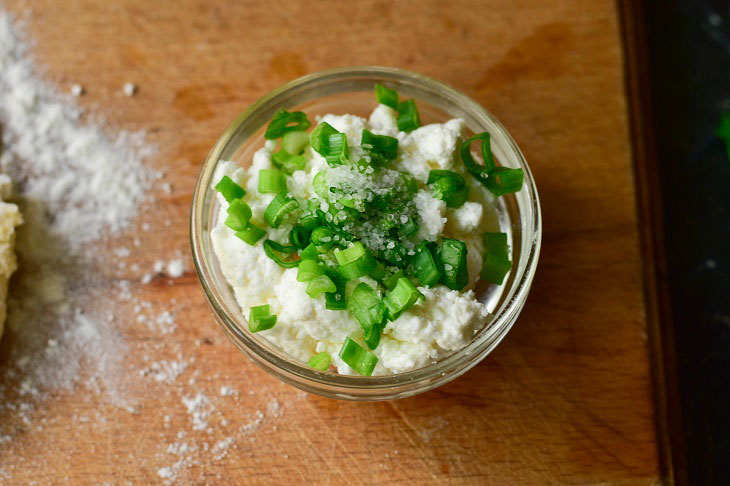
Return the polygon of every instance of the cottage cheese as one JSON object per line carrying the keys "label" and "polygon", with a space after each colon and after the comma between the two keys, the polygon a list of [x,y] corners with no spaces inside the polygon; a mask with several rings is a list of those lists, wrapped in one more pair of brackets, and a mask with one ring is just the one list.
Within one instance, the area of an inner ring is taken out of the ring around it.
{"label": "cottage cheese", "polygon": [[[393,166],[414,176],[422,187],[413,199],[420,217],[419,238],[434,240],[441,234],[459,239],[467,243],[470,283],[462,293],[442,286],[418,289],[425,297],[385,328],[379,345],[373,352],[379,359],[373,375],[381,375],[404,372],[425,366],[445,355],[466,346],[489,315],[486,306],[477,301],[471,288],[478,279],[483,248],[479,227],[498,227],[495,198],[478,184],[471,183],[470,201],[458,209],[447,209],[443,201],[433,198],[424,186],[431,169],[449,169],[467,176],[462,165],[456,163],[458,143],[463,138],[464,124],[460,119],[421,127],[409,133],[397,132],[395,111],[380,104],[367,119],[351,115],[326,115],[320,118],[347,135],[353,159],[360,157],[360,138],[363,129],[396,137],[399,141],[399,155]],[[339,358],[338,353],[347,335],[362,343],[363,333],[359,323],[346,312],[325,309],[324,296],[312,300],[305,292],[306,284],[296,281],[297,268],[281,268],[265,255],[261,242],[252,247],[239,239],[224,224],[228,204],[219,193],[220,212],[212,236],[213,247],[223,272],[245,317],[252,306],[267,304],[278,317],[276,326],[259,334],[295,358],[305,362],[315,353],[325,351],[331,355],[333,364],[341,374],[355,374],[353,370]],[[257,193],[258,170],[272,167],[271,156],[276,144],[269,142],[253,156],[251,170],[245,170],[230,162],[220,162],[214,178],[214,185],[226,174],[248,191],[245,200],[253,210],[252,222],[264,225],[263,213],[273,196]],[[309,161],[304,169],[287,178],[288,192],[301,199],[315,198],[311,180],[318,171],[328,167],[324,159],[310,148],[307,152]],[[270,239],[287,242],[290,226],[283,225],[278,229],[268,229]]]}

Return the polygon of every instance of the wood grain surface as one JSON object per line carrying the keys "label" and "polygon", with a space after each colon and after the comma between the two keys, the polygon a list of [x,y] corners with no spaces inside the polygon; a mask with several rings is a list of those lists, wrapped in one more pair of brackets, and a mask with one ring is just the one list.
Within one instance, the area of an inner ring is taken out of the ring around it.
{"label": "wood grain surface", "polygon": [[[29,31],[38,63],[47,68],[47,76],[64,89],[76,82],[87,88],[80,102],[93,112],[105,115],[111,127],[146,130],[159,152],[148,163],[164,171],[173,188],[142,212],[137,223],[155,224],[156,232],[129,232],[120,241],[138,236],[143,244],[131,258],[144,270],[111,272],[108,279],[130,279],[135,296],[175,315],[177,331],[160,339],[131,325],[123,328],[130,376],[144,366],[144,343],[158,339],[158,359],[183,354],[190,364],[175,386],[130,379],[126,393],[135,400],[132,413],[81,387],[37,405],[31,426],[18,422],[12,442],[0,443],[0,464],[13,475],[6,484],[159,484],[158,470],[187,457],[175,475],[175,484],[617,484],[656,484],[661,483],[650,370],[619,21],[615,3],[609,0],[425,1],[374,2],[204,1],[153,2],[145,0],[93,1],[5,0],[5,8],[17,14],[31,8]],[[243,357],[216,327],[188,258],[188,204],[203,157],[229,122],[253,100],[292,78],[329,67],[376,64],[412,69],[451,84],[481,102],[504,123],[524,152],[538,184],[544,217],[544,244],[533,289],[519,321],[501,345],[471,372],[440,389],[409,399],[385,403],[346,403],[305,394],[275,380]],[[207,395],[215,405],[213,433],[194,430],[181,398],[194,391]],[[186,274],[175,280],[159,278],[144,286],[139,279],[155,260],[178,253],[186,256]],[[120,96],[121,86],[129,80],[140,86],[135,97]],[[183,438],[197,448],[182,456],[173,449]],[[209,453],[217,442],[232,437],[224,454]],[[222,385],[237,390],[231,397],[219,396]],[[132,308],[116,322],[134,319]]]}

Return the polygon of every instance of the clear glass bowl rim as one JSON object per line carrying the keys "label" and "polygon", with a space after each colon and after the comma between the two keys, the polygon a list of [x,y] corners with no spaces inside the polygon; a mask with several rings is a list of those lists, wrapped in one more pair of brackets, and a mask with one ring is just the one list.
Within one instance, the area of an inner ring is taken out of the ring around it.
{"label": "clear glass bowl rim", "polygon": [[[400,69],[376,66],[363,66],[331,69],[309,74],[291,81],[270,92],[252,104],[233,121],[220,137],[204,161],[194,190],[190,221],[190,236],[193,261],[206,298],[214,313],[216,320],[236,346],[263,369],[285,382],[309,392],[333,398],[356,400],[383,400],[401,398],[428,391],[456,378],[473,367],[495,348],[511,328],[524,304],[535,272],[540,251],[542,227],[539,199],[532,174],[521,152],[508,132],[494,116],[478,103],[449,85],[420,74]],[[429,366],[400,374],[367,377],[343,375],[315,370],[286,357],[285,353],[275,353],[266,349],[244,330],[245,324],[226,311],[215,288],[210,259],[215,255],[206,255],[201,244],[206,218],[204,213],[206,197],[211,190],[210,182],[223,151],[241,128],[255,114],[280,108],[279,102],[285,100],[291,91],[311,89],[319,84],[363,78],[383,82],[404,83],[439,92],[475,116],[489,121],[492,126],[492,140],[502,139],[526,175],[523,191],[527,191],[527,214],[519,214],[531,224],[523,228],[522,236],[530,238],[526,259],[521,258],[513,284],[515,289],[509,301],[505,302],[490,324],[488,333],[481,333],[466,347]]]}

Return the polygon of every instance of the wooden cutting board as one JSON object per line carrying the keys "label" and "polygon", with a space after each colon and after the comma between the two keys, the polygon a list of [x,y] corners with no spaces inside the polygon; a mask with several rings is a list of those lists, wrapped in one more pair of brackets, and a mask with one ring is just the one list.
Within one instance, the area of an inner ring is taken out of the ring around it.
{"label": "wooden cutting board", "polygon": [[[0,484],[162,484],[158,471],[169,466],[177,484],[555,484],[659,484],[661,478],[650,363],[619,19],[616,3],[608,0],[430,1],[293,2],[289,1],[152,2],[144,0],[95,1],[5,0],[5,9],[18,14],[31,7],[29,32],[38,62],[63,90],[78,82],[87,89],[80,104],[107,117],[110,127],[147,130],[159,152],[148,163],[165,171],[173,192],[163,193],[139,217],[159,230],[125,234],[121,240],[141,237],[142,244],[131,258],[144,270],[116,272],[109,279],[130,278],[135,296],[175,315],[176,333],[153,338],[130,325],[124,333],[131,351],[125,358],[131,377],[145,365],[135,347],[153,339],[160,350],[154,359],[181,353],[190,364],[173,385],[130,378],[129,388],[137,403],[131,413],[80,387],[37,405],[32,427],[18,422],[12,442],[0,443],[0,464],[12,477],[0,477]],[[331,67],[369,64],[402,67],[446,81],[479,101],[504,123],[524,152],[538,184],[544,219],[543,248],[531,295],[517,324],[496,351],[462,378],[422,396],[386,403],[346,403],[308,395],[275,380],[244,358],[215,326],[188,257],[188,218],[192,189],[204,156],[228,123],[259,96],[297,76]],[[177,252],[185,256],[186,273],[180,278],[139,282],[145,269]],[[216,408],[208,418],[212,432],[196,431],[182,398],[203,393]],[[140,87],[134,98],[119,94],[127,80]],[[135,318],[131,310],[116,322]]]}

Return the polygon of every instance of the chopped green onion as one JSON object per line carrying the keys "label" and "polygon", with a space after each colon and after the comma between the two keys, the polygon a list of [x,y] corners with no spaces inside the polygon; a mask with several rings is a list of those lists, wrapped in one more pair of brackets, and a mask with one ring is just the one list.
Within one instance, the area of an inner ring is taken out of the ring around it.
{"label": "chopped green onion", "polygon": [[[291,175],[298,170],[302,170],[306,167],[307,159],[305,155],[294,155],[283,148],[278,152],[274,153],[272,156],[272,163],[286,174]],[[294,133],[305,133],[303,132],[291,132]]]}
{"label": "chopped green onion", "polygon": [[291,197],[285,191],[278,194],[269,204],[265,210],[264,217],[269,224],[274,228],[278,228],[287,214],[294,210],[298,209],[299,205],[296,200]]}
{"label": "chopped green onion", "polygon": [[410,174],[406,173],[400,173],[401,177],[406,188],[406,193],[412,196],[416,194],[419,190],[417,181],[416,181],[415,177]]}
{"label": "chopped green onion", "polygon": [[[513,169],[496,166],[491,149],[490,133],[486,132],[482,132],[466,140],[462,145],[460,151],[461,158],[467,169],[480,183],[496,196],[499,196],[518,191],[522,188],[524,177],[523,169]],[[482,142],[481,151],[484,164],[483,166],[477,163],[471,153],[470,148],[470,143],[478,140]]]}
{"label": "chopped green onion", "polygon": [[267,330],[273,328],[277,320],[277,315],[270,315],[270,305],[264,305],[251,307],[248,322],[249,330],[253,333]]}
{"label": "chopped green onion", "polygon": [[281,108],[274,116],[267,128],[264,138],[268,140],[273,140],[281,137],[288,132],[307,130],[311,125],[307,118],[306,114],[300,111],[294,112],[289,112]]}
{"label": "chopped green onion", "polygon": [[368,284],[361,282],[355,287],[347,300],[347,311],[359,322],[365,333],[365,339],[366,343],[370,349],[374,349],[378,346],[385,322],[386,308],[383,302],[376,293]]}
{"label": "chopped green onion", "polygon": [[405,246],[401,243],[395,240],[392,248],[387,248],[382,251],[382,258],[392,265],[402,269],[407,267],[411,260],[409,253]]}
{"label": "chopped green onion", "polygon": [[264,248],[265,254],[281,267],[286,268],[292,268],[299,265],[301,260],[284,260],[275,252],[278,252],[287,255],[296,254],[297,248],[293,246],[288,246],[282,245],[274,241],[268,239],[264,241]]}
{"label": "chopped green onion", "polygon": [[240,199],[236,199],[231,202],[227,210],[228,216],[224,224],[235,231],[242,231],[246,226],[252,215],[252,211],[248,204]]}
{"label": "chopped green onion", "polygon": [[373,354],[366,350],[349,337],[346,338],[338,354],[343,361],[354,370],[360,374],[366,376],[371,376],[374,369],[379,359]]}
{"label": "chopped green onion", "polygon": [[335,310],[345,310],[347,305],[345,296],[346,292],[347,280],[341,277],[337,271],[333,271],[328,268],[325,272],[336,285],[336,290],[333,292],[329,292],[325,293],[325,305],[326,309]]}
{"label": "chopped green onion", "polygon": [[378,165],[384,165],[388,162],[397,159],[398,139],[396,138],[384,135],[377,135],[366,129],[362,133],[361,145],[369,154],[373,161],[378,161]]}
{"label": "chopped green onion", "polygon": [[274,169],[262,169],[259,171],[258,192],[263,194],[268,193],[278,194],[287,190],[286,177],[284,173]]}
{"label": "chopped green onion", "polygon": [[318,196],[324,199],[329,199],[329,188],[327,185],[327,175],[326,170],[321,170],[315,175],[312,181],[313,190]]}
{"label": "chopped green onion", "polygon": [[311,145],[314,150],[322,155],[330,166],[340,165],[348,162],[349,158],[349,150],[345,133],[339,132],[326,122],[322,122],[315,128],[310,137]]}
{"label": "chopped green onion", "polygon": [[385,265],[381,262],[377,262],[376,266],[370,273],[370,277],[371,277],[375,280],[380,281],[385,277],[386,273],[387,270]]}
{"label": "chopped green onion", "polygon": [[396,90],[388,88],[380,83],[375,83],[375,93],[376,101],[380,104],[385,105],[397,111],[398,105],[398,94]]}
{"label": "chopped green onion", "polygon": [[331,357],[328,353],[324,352],[320,352],[310,358],[307,363],[309,367],[319,370],[324,371],[328,369],[331,361]]}
{"label": "chopped green onion", "polygon": [[327,154],[325,155],[325,159],[330,166],[342,165],[348,162],[349,158],[349,151],[347,139],[345,133],[338,133],[329,135],[328,145],[329,149]]}
{"label": "chopped green onion", "polygon": [[303,249],[300,253],[300,258],[303,260],[314,260],[319,256],[319,252],[314,244],[310,243],[308,246]]}
{"label": "chopped green onion", "polygon": [[307,283],[306,292],[310,297],[315,298],[325,292],[334,292],[338,289],[335,284],[328,276],[324,275],[320,275],[310,279]]}
{"label": "chopped green onion", "polygon": [[377,263],[373,256],[365,249],[361,242],[357,242],[349,248],[342,250],[336,250],[334,254],[339,266],[339,270],[343,277],[347,279],[355,279],[367,275],[377,267]]}
{"label": "chopped green onion", "polygon": [[223,176],[220,181],[216,184],[215,189],[222,194],[224,198],[229,203],[235,199],[239,199],[246,195],[246,191],[242,187],[237,184],[228,176]]}
{"label": "chopped green onion", "polygon": [[402,277],[397,280],[396,286],[385,295],[383,302],[388,311],[388,317],[391,321],[395,321],[401,314],[409,309],[423,296],[408,278]]}
{"label": "chopped green onion", "polygon": [[[464,141],[460,149],[461,158],[467,169],[480,183],[484,184],[488,178],[488,174],[496,167],[491,149],[491,138],[489,132],[481,132]],[[481,151],[484,164],[483,166],[477,163],[471,153],[470,146],[473,141],[481,141]]]}
{"label": "chopped green onion", "polygon": [[443,238],[439,248],[438,255],[443,271],[441,282],[449,288],[453,290],[461,290],[468,284],[467,253],[467,249],[465,243],[457,239]]}
{"label": "chopped green onion", "polygon": [[285,133],[282,139],[282,149],[283,149],[290,154],[297,155],[302,153],[309,143],[309,135],[304,131],[291,131],[286,133]]}
{"label": "chopped green onion", "polygon": [[347,302],[344,293],[336,292],[327,292],[325,295],[325,305],[326,309],[333,310],[345,310],[347,307]]}
{"label": "chopped green onion", "polygon": [[524,173],[522,169],[513,169],[502,167],[496,167],[489,175],[488,179],[484,185],[490,192],[496,196],[500,196],[511,193],[518,192],[522,187],[524,179]]}
{"label": "chopped green onion", "polygon": [[437,283],[441,276],[441,272],[432,254],[425,241],[422,241],[416,248],[413,260],[414,274],[422,286],[430,287]]}
{"label": "chopped green onion", "polygon": [[324,274],[324,267],[315,260],[311,259],[302,259],[298,266],[297,281],[302,282],[306,282],[314,278]]}
{"label": "chopped green onion", "polygon": [[400,278],[404,277],[404,274],[402,270],[398,270],[397,272],[391,275],[387,278],[385,279],[383,283],[386,288],[386,289],[391,290],[396,287],[397,282]]}
{"label": "chopped green onion", "polygon": [[292,228],[289,234],[289,238],[292,245],[300,249],[306,248],[310,241],[311,229],[305,227],[300,225],[297,225]]}
{"label": "chopped green onion", "polygon": [[264,236],[266,235],[266,231],[254,225],[249,221],[245,227],[241,230],[234,233],[240,239],[252,246]]}
{"label": "chopped green onion", "polygon": [[419,226],[413,217],[408,217],[408,220],[401,226],[400,231],[403,235],[407,237],[413,235],[419,230]]}
{"label": "chopped green onion", "polygon": [[310,241],[315,245],[320,253],[323,253],[329,250],[335,243],[334,238],[334,234],[333,230],[329,228],[324,226],[320,226],[312,230]]}
{"label": "chopped green onion", "polygon": [[409,99],[399,103],[397,110],[398,111],[397,122],[398,129],[403,132],[408,132],[420,127],[421,123],[419,112],[414,99]]}
{"label": "chopped green onion", "polygon": [[486,232],[484,236],[485,251],[480,275],[483,280],[500,285],[503,283],[505,275],[510,271],[512,263],[509,258],[509,253],[506,233],[494,233]]}
{"label": "chopped green onion", "polygon": [[463,177],[455,172],[447,170],[431,170],[429,174],[427,183],[430,187],[434,197],[445,201],[447,206],[453,208],[461,207],[468,198],[469,193],[469,189]]}

